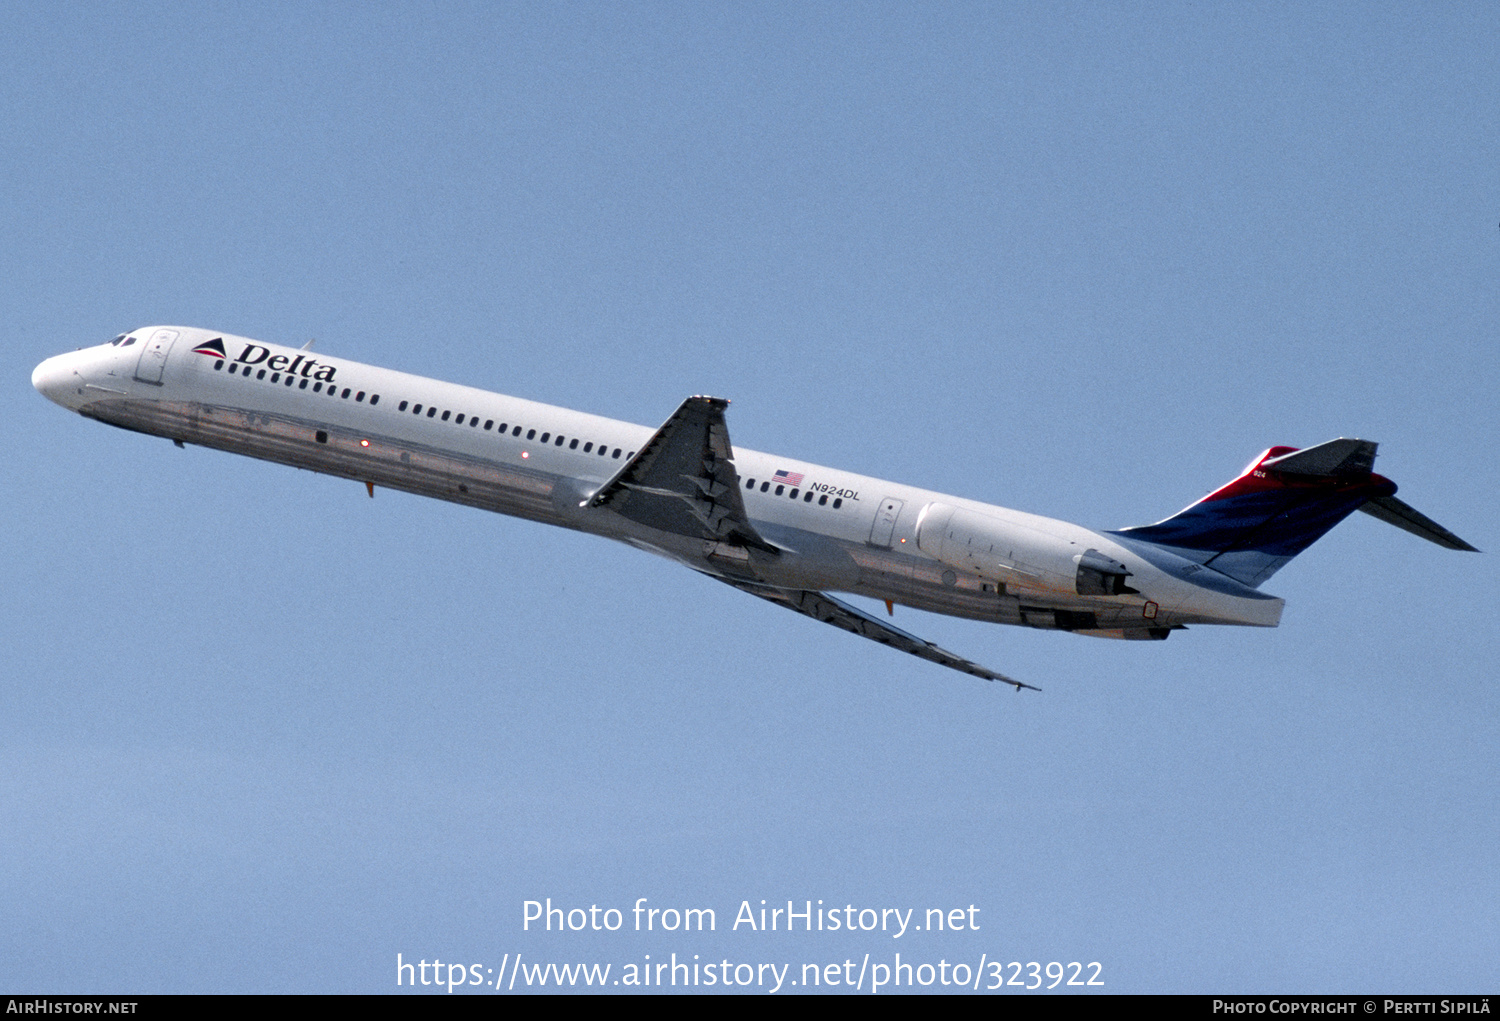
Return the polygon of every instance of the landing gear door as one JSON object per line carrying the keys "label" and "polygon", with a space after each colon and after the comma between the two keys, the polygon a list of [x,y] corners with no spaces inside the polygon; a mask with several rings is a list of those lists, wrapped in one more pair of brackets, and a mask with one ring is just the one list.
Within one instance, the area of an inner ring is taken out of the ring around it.
{"label": "landing gear door", "polygon": [[888,549],[892,543],[893,532],[905,501],[893,498],[884,498],[878,507],[869,541],[871,545]]}
{"label": "landing gear door", "polygon": [[142,382],[161,385],[165,363],[178,337],[178,331],[164,329],[154,331],[143,347],[135,372],[135,379]]}

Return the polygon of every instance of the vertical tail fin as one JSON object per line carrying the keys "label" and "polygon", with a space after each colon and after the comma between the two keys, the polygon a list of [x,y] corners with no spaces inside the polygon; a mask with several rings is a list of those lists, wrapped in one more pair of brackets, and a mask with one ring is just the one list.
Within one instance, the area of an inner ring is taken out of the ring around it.
{"label": "vertical tail fin", "polygon": [[1249,465],[1239,477],[1171,517],[1152,525],[1124,529],[1112,534],[1161,546],[1250,586],[1258,586],[1351,513],[1371,502],[1392,498],[1397,485],[1371,471],[1377,447],[1375,442],[1341,438],[1301,450],[1283,446],[1270,448]]}

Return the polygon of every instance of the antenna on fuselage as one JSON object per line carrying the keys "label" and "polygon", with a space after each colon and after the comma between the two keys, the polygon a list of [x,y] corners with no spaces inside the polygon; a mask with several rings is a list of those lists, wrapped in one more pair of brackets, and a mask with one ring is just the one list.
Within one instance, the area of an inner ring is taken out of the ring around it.
{"label": "antenna on fuselage", "polygon": [[313,346],[315,342],[315,338],[307,340],[307,343],[302,346],[301,350],[310,350]]}

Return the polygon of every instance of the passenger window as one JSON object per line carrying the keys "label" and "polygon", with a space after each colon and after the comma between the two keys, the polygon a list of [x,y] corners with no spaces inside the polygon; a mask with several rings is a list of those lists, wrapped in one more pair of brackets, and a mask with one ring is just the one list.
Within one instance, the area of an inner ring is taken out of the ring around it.
{"label": "passenger window", "polygon": [[550,432],[544,432],[541,437],[540,442],[544,444],[548,443],[550,436]]}
{"label": "passenger window", "polygon": [[412,410],[414,414],[420,415],[424,407],[420,404],[415,404]]}
{"label": "passenger window", "polygon": [[461,413],[456,416],[455,420],[455,424],[459,425],[463,425],[465,421],[465,416]]}
{"label": "passenger window", "polygon": [[834,509],[838,509],[841,508],[842,502],[842,498],[835,498],[833,505]]}
{"label": "passenger window", "polygon": [[302,378],[299,383],[299,389],[306,390],[309,384],[307,378]]}
{"label": "passenger window", "polygon": [[273,372],[271,378],[272,384],[280,382],[280,376],[279,372]]}
{"label": "passenger window", "polygon": [[513,428],[512,435],[515,437],[519,437],[522,431],[522,427],[518,425]]}
{"label": "passenger window", "polygon": [[753,490],[755,486],[755,481],[753,478],[747,480],[746,485],[746,490]]}
{"label": "passenger window", "polygon": [[592,452],[593,444],[592,442],[587,442],[584,447],[584,451],[586,454]]}
{"label": "passenger window", "polygon": [[444,410],[440,419],[445,422],[450,420],[451,410]]}
{"label": "passenger window", "polygon": [[819,497],[818,502],[820,506],[826,506],[828,501],[828,497],[825,493]]}
{"label": "passenger window", "polygon": [[471,416],[469,422],[470,427],[473,428],[477,427],[479,423],[477,416]]}
{"label": "passenger window", "polygon": [[264,380],[266,375],[266,369],[260,369],[257,374],[257,380]]}
{"label": "passenger window", "polygon": [[531,429],[527,431],[526,438],[530,440],[534,439],[536,435],[536,429]]}
{"label": "passenger window", "polygon": [[322,382],[315,382],[313,388],[314,393],[319,393],[322,389]]}
{"label": "passenger window", "polygon": [[379,396],[377,393],[376,395],[372,395],[369,402],[371,406],[377,405],[379,400]]}
{"label": "passenger window", "polygon": [[356,402],[363,402],[365,395],[365,391],[359,391],[356,395]]}
{"label": "passenger window", "polygon": [[559,435],[556,439],[554,445],[559,447],[563,446],[565,440],[565,436]]}
{"label": "passenger window", "polygon": [[569,450],[576,450],[579,445],[578,439],[574,438],[569,445]]}
{"label": "passenger window", "polygon": [[760,486],[760,491],[763,493],[768,491],[770,485],[769,481],[763,481]]}
{"label": "passenger window", "polygon": [[351,388],[343,388],[342,399],[346,399],[350,396],[351,392]]}
{"label": "passenger window", "polygon": [[437,412],[437,408],[434,406],[428,408],[426,415],[429,419],[434,418]]}
{"label": "passenger window", "polygon": [[777,485],[773,494],[778,496],[783,495],[785,489],[785,485]]}
{"label": "passenger window", "polygon": [[408,409],[409,403],[408,401],[402,401],[398,406],[398,411],[404,412]]}
{"label": "passenger window", "polygon": [[[492,419],[490,419],[485,421],[484,429],[489,432],[492,429],[494,424]],[[503,426],[502,429],[503,432]]]}
{"label": "passenger window", "polygon": [[790,492],[789,496],[792,500],[796,500],[798,496],[799,491],[797,488],[793,488]]}
{"label": "passenger window", "polygon": [[615,448],[612,455],[612,459],[618,459],[621,455],[621,448]]}

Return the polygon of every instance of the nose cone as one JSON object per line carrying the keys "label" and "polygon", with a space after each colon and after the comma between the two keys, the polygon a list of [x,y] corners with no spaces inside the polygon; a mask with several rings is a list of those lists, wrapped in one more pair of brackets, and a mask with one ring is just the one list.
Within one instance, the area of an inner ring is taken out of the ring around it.
{"label": "nose cone", "polygon": [[32,385],[36,390],[49,399],[63,406],[71,406],[68,397],[76,397],[76,391],[81,382],[73,370],[71,355],[60,355],[46,359],[36,367],[32,375]]}

